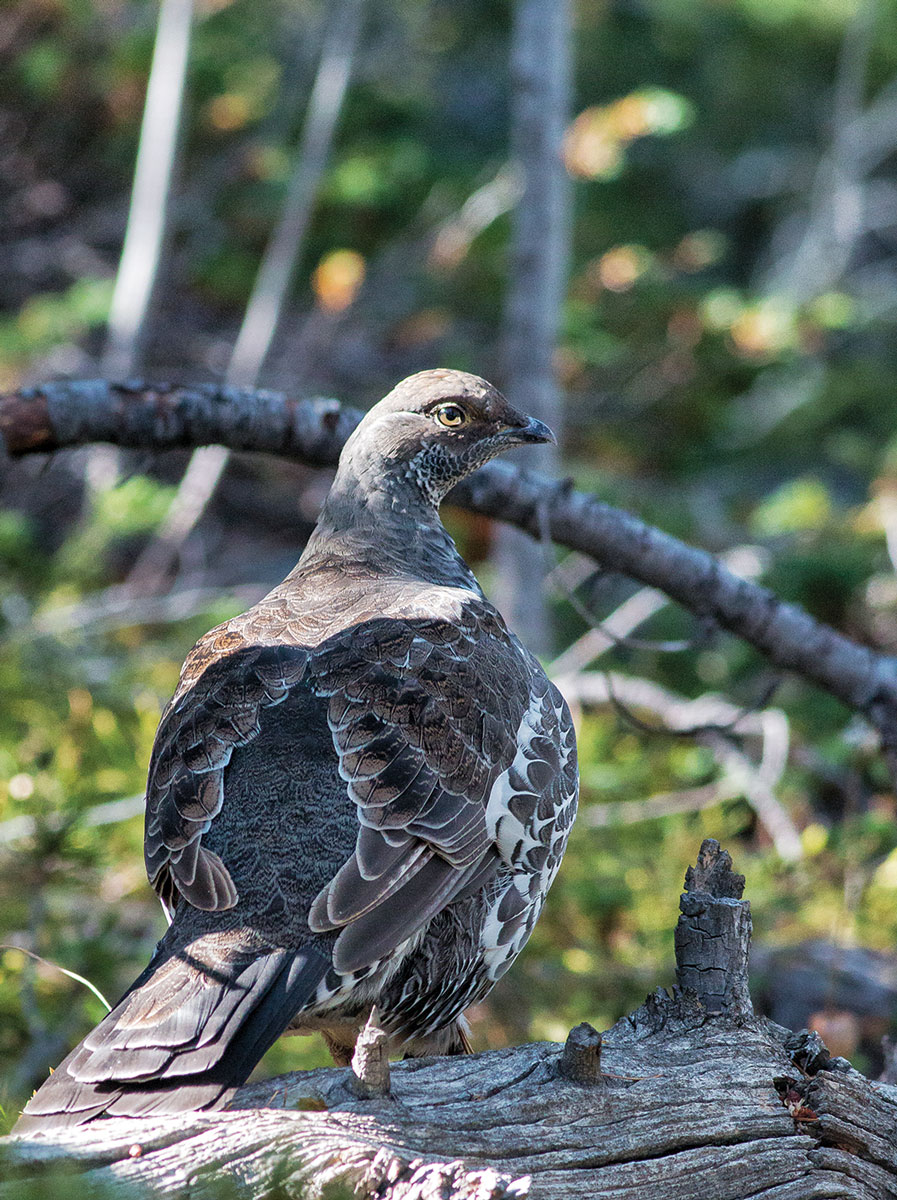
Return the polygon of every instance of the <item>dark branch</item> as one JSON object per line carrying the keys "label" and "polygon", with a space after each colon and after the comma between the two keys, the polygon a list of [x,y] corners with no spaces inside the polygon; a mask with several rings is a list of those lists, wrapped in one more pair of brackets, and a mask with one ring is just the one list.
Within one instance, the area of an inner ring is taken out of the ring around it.
{"label": "dark branch", "polygon": [[363,414],[329,399],[294,400],[276,392],[215,385],[188,387],[140,382],[113,384],[101,380],[53,382],[0,397],[0,434],[11,457],[104,441],[124,447],[161,450],[219,444],[233,450],[262,451],[317,466],[335,466],[343,444]]}
{"label": "dark branch", "polygon": [[[878,728],[886,747],[897,747],[897,660],[855,643],[764,588],[732,574],[708,552],[689,546],[590,495],[574,490],[568,481],[560,482],[495,461],[454,490],[452,502],[519,527],[537,539],[545,526],[555,542],[593,557],[605,567],[662,590],[688,610],[748,641],[774,664],[804,676],[868,718]],[[154,450],[218,443],[235,450],[262,451],[317,466],[332,466],[361,414],[330,399],[295,400],[273,392],[212,386],[180,387],[134,383],[114,385],[101,381],[53,383],[0,397],[0,434],[11,457],[102,441]]]}

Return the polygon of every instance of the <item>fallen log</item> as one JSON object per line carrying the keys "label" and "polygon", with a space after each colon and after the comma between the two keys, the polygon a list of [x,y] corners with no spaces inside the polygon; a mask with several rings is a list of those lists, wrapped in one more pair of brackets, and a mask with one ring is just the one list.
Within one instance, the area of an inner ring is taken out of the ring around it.
{"label": "fallen log", "polygon": [[379,1200],[493,1200],[527,1196],[537,1200],[612,1196],[617,1200],[741,1200],[762,1196],[764,1200],[882,1200],[897,1196],[897,1087],[871,1081],[828,1053],[817,1034],[792,1032],[754,1015],[746,981],[751,913],[727,853],[708,839],[687,876],[675,938],[678,984],[670,994],[658,988],[640,1008],[601,1034],[584,1024],[573,1030],[565,1046],[539,1043],[465,1057],[407,1060],[385,1069],[375,1028],[349,1068],[294,1073],[240,1089],[229,1111],[157,1119],[107,1120],[56,1135],[0,1141],[0,1200],[21,1196],[23,1184],[41,1182],[41,1194],[54,1194],[53,1171],[64,1168],[70,1196],[79,1182],[86,1190],[195,1200],[223,1196],[263,1199],[351,1195]]}

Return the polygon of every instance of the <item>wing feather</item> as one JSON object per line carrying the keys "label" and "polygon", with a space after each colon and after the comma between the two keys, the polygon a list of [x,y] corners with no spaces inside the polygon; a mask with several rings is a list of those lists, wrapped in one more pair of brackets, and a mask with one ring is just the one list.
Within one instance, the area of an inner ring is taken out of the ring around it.
{"label": "wing feather", "polygon": [[313,930],[341,928],[334,959],[338,970],[356,969],[383,956],[417,931],[476,878],[487,879],[499,866],[486,820],[486,797],[497,775],[512,762],[517,751],[516,734],[530,702],[532,661],[485,604],[475,601],[466,607],[458,621],[407,622],[400,637],[396,621],[374,621],[328,640],[313,656],[308,667],[311,686],[328,704],[328,719],[343,778],[359,809],[360,829],[354,854],[316,898],[309,919]]}
{"label": "wing feather", "polygon": [[170,909],[178,893],[199,909],[211,911],[233,907],[239,898],[229,872],[219,856],[201,845],[201,838],[220,811],[224,800],[224,773],[234,751],[256,737],[265,710],[280,703],[305,673],[309,652],[297,646],[255,646],[236,650],[216,660],[193,679],[189,657],[183,673],[192,680],[192,687],[179,691],[160,724],[148,777],[145,837],[145,860],[150,881]]}
{"label": "wing feather", "polygon": [[[557,788],[557,776],[565,768],[551,737],[532,737],[531,752],[522,757],[516,740],[529,708],[549,687],[540,669],[486,603],[471,597],[454,620],[380,617],[351,626],[314,646],[233,644],[202,668],[188,660],[181,686],[161,725],[150,768],[145,847],[148,875],[169,908],[181,895],[198,909],[219,910],[234,906],[239,898],[226,864],[201,841],[224,804],[225,772],[233,753],[257,737],[273,709],[300,683],[323,701],[340,775],[359,812],[355,849],[313,901],[307,919],[312,932],[338,931],[333,960],[337,971],[356,970],[384,957],[411,937],[452,900],[482,886],[500,867],[495,828],[487,823],[487,801],[497,778],[503,773],[522,813]],[[524,910],[509,901],[498,916],[512,931],[525,918]]]}
{"label": "wing feather", "polygon": [[485,857],[461,873],[437,856],[433,856],[382,904],[368,911],[344,927],[335,944],[333,960],[335,970],[339,972],[356,971],[372,962],[386,957],[399,945],[411,936],[467,887],[484,882],[495,869],[496,863]]}

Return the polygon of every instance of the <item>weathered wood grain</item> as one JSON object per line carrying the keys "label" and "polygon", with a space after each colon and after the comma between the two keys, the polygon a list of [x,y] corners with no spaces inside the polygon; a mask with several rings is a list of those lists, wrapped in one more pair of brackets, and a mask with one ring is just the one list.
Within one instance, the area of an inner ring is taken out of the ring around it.
{"label": "weathered wood grain", "polygon": [[[387,1200],[489,1200],[528,1196],[540,1200],[607,1196],[619,1200],[834,1200],[886,1200],[897,1195],[897,1087],[872,1082],[826,1052],[817,1035],[796,1036],[732,1002],[711,1013],[696,990],[675,988],[672,994],[659,990],[601,1037],[599,1075],[595,1037],[579,1030],[573,1040],[579,1049],[539,1043],[467,1057],[410,1060],[392,1065],[390,1095],[361,1099],[351,1069],[327,1069],[288,1075],[243,1087],[228,1112],[161,1119],[108,1120],[55,1136],[3,1141],[0,1200],[16,1195],[16,1178],[33,1179],[55,1162],[82,1170],[84,1181],[120,1193],[195,1200],[224,1194],[261,1200],[298,1196],[318,1197],[340,1182],[358,1196]],[[683,899],[684,922],[692,929],[695,896],[711,915],[715,905],[736,931],[727,973],[715,942],[709,999],[742,995],[746,958],[747,904],[732,894],[738,879],[717,844],[707,841]],[[570,1079],[570,1055],[593,1055],[588,1072]],[[695,943],[685,937],[678,944],[690,970],[696,967]]]}

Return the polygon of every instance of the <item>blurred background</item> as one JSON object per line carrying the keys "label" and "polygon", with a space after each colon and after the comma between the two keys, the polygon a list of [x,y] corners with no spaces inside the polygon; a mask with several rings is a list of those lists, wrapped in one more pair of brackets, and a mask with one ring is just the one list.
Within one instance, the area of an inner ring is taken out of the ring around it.
{"label": "blurred background", "polygon": [[[407,373],[441,364],[480,372],[559,428],[559,457],[540,464],[724,560],[863,642],[897,650],[897,8],[883,0],[575,0],[280,0],[23,0],[0,9],[0,390],[59,377],[233,382],[369,405]],[[446,521],[483,582],[563,683],[578,719],[584,802],[564,866],[527,951],[473,1018],[477,1048],[565,1035],[581,1019],[603,1028],[673,977],[672,933],[684,871],[705,836],[719,837],[747,876],[755,923],[755,1000],[782,1022],[819,1027],[831,1047],[874,1075],[890,1067],[880,1048],[897,1012],[897,816],[892,785],[869,727],[827,695],[772,670],[749,648],[584,558],[512,539],[487,520],[447,508]],[[107,446],[3,465],[0,502],[0,1089],[6,1129],[32,1088],[105,1011],[74,971],[114,1000],[145,964],[164,921],[143,873],[141,794],[155,727],[189,645],[207,628],[253,603],[295,563],[329,482],[326,473],[256,455],[118,453]],[[323,1045],[291,1038],[268,1053],[265,1072],[326,1063]]]}

